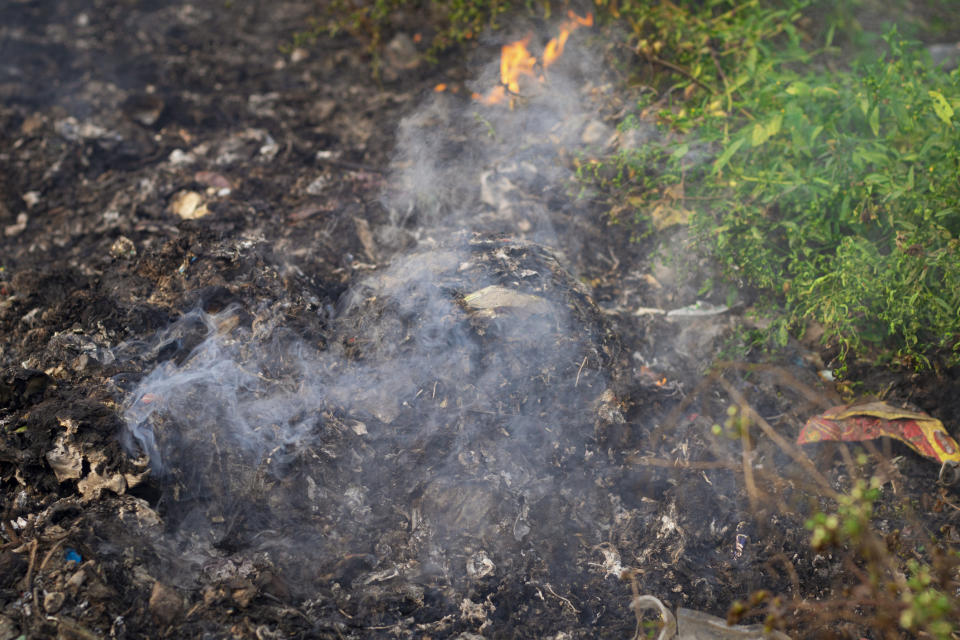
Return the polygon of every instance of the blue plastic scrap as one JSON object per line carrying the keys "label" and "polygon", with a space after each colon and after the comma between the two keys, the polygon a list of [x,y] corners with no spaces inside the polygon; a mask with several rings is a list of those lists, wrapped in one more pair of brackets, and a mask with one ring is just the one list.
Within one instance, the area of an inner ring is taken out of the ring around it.
{"label": "blue plastic scrap", "polygon": [[66,562],[73,562],[79,565],[82,561],[81,555],[75,550],[71,548],[66,548],[64,557]]}

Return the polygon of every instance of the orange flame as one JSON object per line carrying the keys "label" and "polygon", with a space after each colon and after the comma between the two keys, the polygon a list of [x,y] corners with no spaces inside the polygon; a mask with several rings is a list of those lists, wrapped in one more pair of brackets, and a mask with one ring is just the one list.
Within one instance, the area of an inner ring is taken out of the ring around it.
{"label": "orange flame", "polygon": [[585,26],[589,27],[593,25],[593,17],[590,12],[585,17],[580,17],[571,10],[568,13],[569,20],[561,24],[560,29],[560,33],[558,37],[550,40],[545,47],[543,54],[543,68],[546,69],[562,55],[567,39],[571,33],[581,26]]}
{"label": "orange flame", "polygon": [[[527,49],[533,35],[529,32],[524,38],[503,46],[501,50],[500,75],[500,84],[484,95],[473,93],[472,97],[487,105],[497,104],[505,100],[508,94],[519,95],[521,78],[535,78],[540,82],[544,81],[543,73],[537,74],[538,59]],[[562,55],[566,43],[571,33],[581,26],[593,26],[593,15],[588,13],[583,18],[571,11],[567,12],[569,19],[560,25],[560,33],[556,38],[552,38],[546,45],[543,52],[541,68],[544,71]]]}

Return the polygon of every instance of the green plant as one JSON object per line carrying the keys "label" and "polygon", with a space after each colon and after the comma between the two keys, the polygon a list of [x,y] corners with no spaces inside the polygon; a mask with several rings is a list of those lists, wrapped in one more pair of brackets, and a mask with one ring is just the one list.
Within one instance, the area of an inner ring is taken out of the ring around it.
{"label": "green plant", "polygon": [[880,479],[875,476],[870,479],[869,485],[862,479],[858,479],[849,493],[840,495],[837,500],[837,513],[816,512],[805,524],[806,528],[812,531],[811,546],[818,551],[847,542],[862,544],[865,533],[870,530],[874,504],[880,496]]}
{"label": "green plant", "polygon": [[[485,30],[498,28],[500,19],[504,14],[524,8],[531,14],[536,12],[535,3],[510,0],[383,0],[333,0],[324,7],[325,24],[316,19],[309,28],[295,35],[294,44],[301,44],[314,40],[322,33],[333,35],[343,32],[350,34],[362,43],[371,58],[372,68],[376,75],[379,71],[383,46],[390,34],[413,16],[418,18],[417,27],[430,33],[429,47],[425,51],[425,57],[432,62],[438,52],[446,48],[475,38]],[[539,10],[549,17],[550,3],[541,3]]]}
{"label": "green plant", "polygon": [[[678,98],[672,103],[645,98],[625,127],[652,118],[677,141],[582,162],[580,176],[620,194],[637,211],[636,222],[650,231],[689,219],[702,245],[714,253],[726,276],[759,292],[757,307],[775,315],[768,336],[774,343],[785,344],[789,329],[799,331],[810,319],[825,326],[825,338],[836,345],[841,365],[849,353],[915,367],[960,363],[960,125],[960,72],[943,73],[925,61],[923,48],[900,37],[894,28],[884,36],[886,54],[833,71],[823,67],[832,49],[834,30],[829,28],[820,48],[810,50],[799,24],[812,3],[800,1],[732,3],[715,1],[704,3],[661,4],[654,7],[625,2],[620,11],[632,25],[640,58],[660,69],[660,89]],[[620,219],[624,207],[613,207]]]}
{"label": "green plant", "polygon": [[865,565],[866,573],[860,587],[861,598],[879,609],[885,609],[884,615],[897,611],[896,623],[904,630],[923,633],[939,640],[949,640],[955,628],[956,599],[947,594],[956,569],[956,563],[937,580],[931,567],[912,558],[903,563],[878,536],[872,520],[875,505],[880,496],[881,480],[873,475],[868,482],[858,478],[850,492],[837,496],[835,513],[819,511],[806,521],[806,526],[811,532],[811,546],[818,552],[844,548],[850,549],[858,562]]}
{"label": "green plant", "polygon": [[912,560],[907,563],[910,575],[900,598],[904,606],[899,617],[899,624],[903,629],[914,631],[922,629],[938,640],[949,640],[955,627],[952,621],[953,607],[948,596],[934,585],[930,567]]}

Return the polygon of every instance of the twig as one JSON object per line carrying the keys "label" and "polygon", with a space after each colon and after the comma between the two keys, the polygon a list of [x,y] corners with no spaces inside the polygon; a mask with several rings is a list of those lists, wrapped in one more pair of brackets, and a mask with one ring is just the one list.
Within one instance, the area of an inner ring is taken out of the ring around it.
{"label": "twig", "polygon": [[43,571],[49,561],[53,555],[62,544],[63,542],[63,538],[54,544],[46,554],[44,558],[40,564],[38,571]]}
{"label": "twig", "polygon": [[717,369],[725,370],[732,369],[747,371],[759,371],[771,373],[779,379],[781,383],[800,393],[809,403],[828,409],[840,403],[840,397],[829,391],[821,393],[802,382],[782,367],[775,365],[756,363],[749,363],[730,361],[721,361],[714,364]]}
{"label": "twig", "polygon": [[729,83],[725,73],[722,68],[717,57],[715,52],[712,47],[708,47],[708,51],[720,77],[725,87],[729,86]]}
{"label": "twig", "polygon": [[627,458],[628,463],[637,465],[698,470],[731,469],[736,469],[737,465],[727,461],[672,460],[650,457]]}
{"label": "twig", "polygon": [[553,590],[552,586],[548,583],[544,583],[544,586],[549,593],[560,600],[567,605],[568,605],[575,615],[579,615],[580,611],[574,606],[570,600],[558,594]]}
{"label": "twig", "polygon": [[587,357],[585,356],[578,370],[576,377],[575,384],[575,388],[578,386],[580,377],[582,370],[585,365],[587,361]]}
{"label": "twig", "polygon": [[34,538],[31,543],[30,555],[27,572],[23,581],[23,585],[25,590],[29,589],[32,581],[32,575],[35,564],[37,551],[39,542],[37,538]]}
{"label": "twig", "polygon": [[764,564],[771,570],[771,574],[775,572],[773,562],[778,559],[786,569],[789,578],[795,595],[800,595],[800,582],[798,573],[789,558],[783,553],[777,553],[769,560]]}
{"label": "twig", "polygon": [[[740,427],[741,446],[741,459],[743,475],[751,511],[754,514],[758,513],[759,497],[759,493],[754,479],[753,468],[751,457],[752,445],[749,432],[750,422],[747,417],[751,407],[739,402],[742,419]],[[723,383],[725,381],[722,377],[718,379]]]}
{"label": "twig", "polygon": [[685,76],[699,86],[704,89],[713,94],[718,93],[715,89],[704,83],[691,74],[693,73],[680,66],[663,59],[640,52],[648,61],[660,65],[677,72]]}
{"label": "twig", "polygon": [[803,466],[811,476],[830,497],[835,499],[839,496],[832,488],[829,482],[816,468],[809,458],[773,429],[765,419],[751,407],[744,396],[731,384],[721,376],[717,380],[734,402],[741,406],[746,414],[758,425],[765,434],[769,437],[786,453],[797,462]]}

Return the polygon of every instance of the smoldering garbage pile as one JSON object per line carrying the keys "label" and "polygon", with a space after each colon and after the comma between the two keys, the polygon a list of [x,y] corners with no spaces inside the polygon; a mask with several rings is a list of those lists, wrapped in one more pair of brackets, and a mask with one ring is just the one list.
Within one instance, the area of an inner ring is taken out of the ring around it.
{"label": "smoldering garbage pile", "polygon": [[[584,583],[603,574],[585,541],[601,542],[618,508],[618,498],[607,490],[608,461],[597,435],[623,420],[611,384],[620,357],[618,341],[582,285],[566,270],[561,255],[573,245],[563,242],[554,222],[570,211],[550,208],[559,169],[554,148],[543,136],[577,137],[574,90],[558,81],[564,99],[541,96],[516,113],[503,109],[478,121],[475,108],[440,96],[403,126],[394,184],[386,199],[394,224],[378,231],[380,239],[402,236],[413,248],[395,255],[388,265],[355,283],[328,316],[324,340],[310,342],[286,325],[282,301],[254,309],[237,305],[194,310],[156,338],[138,358],[157,365],[126,397],[124,442],[133,456],[149,456],[152,490],[165,529],[155,547],[165,580],[187,591],[203,584],[205,605],[230,597],[229,581],[251,586],[255,575],[275,575],[284,587],[252,586],[253,592],[297,599],[313,624],[440,633],[513,627],[561,630],[585,614],[568,603],[567,621],[551,620],[542,600],[555,584]],[[493,144],[476,144],[471,137],[490,125],[502,136]],[[452,130],[467,134],[454,145],[445,136]]]}
{"label": "smoldering garbage pile", "polygon": [[331,329],[332,341],[325,350],[314,349],[270,323],[247,318],[235,307],[213,315],[199,311],[184,317],[158,344],[161,350],[198,331],[203,339],[189,354],[167,349],[170,359],[142,381],[129,400],[126,416],[134,446],[150,456],[152,469],[166,492],[161,504],[171,525],[198,551],[213,557],[238,550],[269,550],[298,594],[306,598],[346,558],[362,554],[369,566],[419,581],[449,580],[452,585],[512,564],[518,547],[578,528],[568,517],[593,508],[599,452],[591,446],[596,429],[619,417],[607,374],[618,348],[587,295],[546,249],[530,243],[465,237],[440,248],[414,252],[352,289]]}

